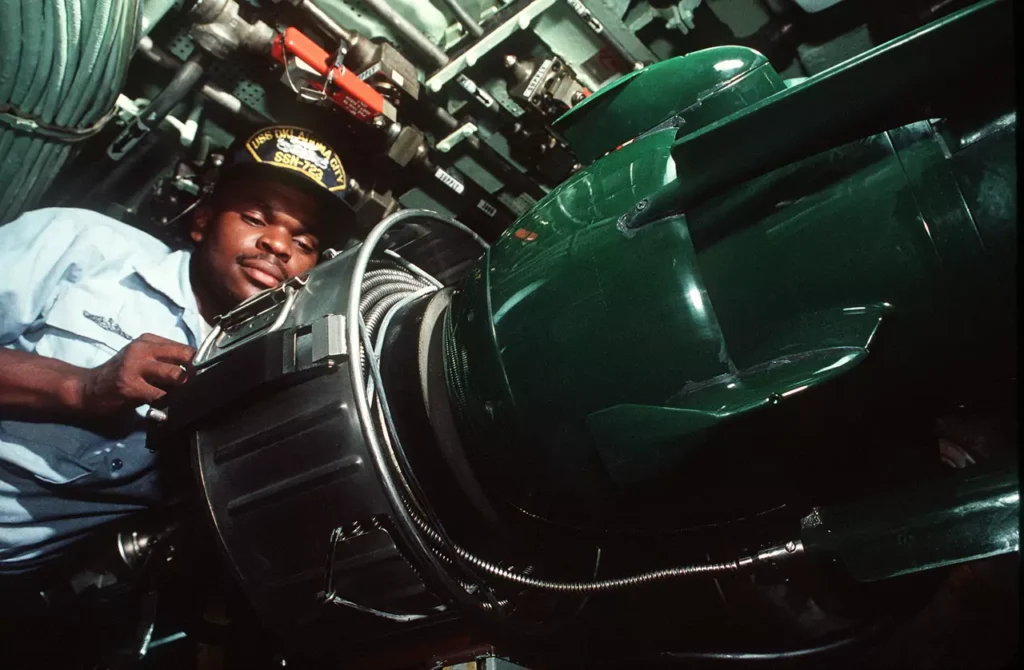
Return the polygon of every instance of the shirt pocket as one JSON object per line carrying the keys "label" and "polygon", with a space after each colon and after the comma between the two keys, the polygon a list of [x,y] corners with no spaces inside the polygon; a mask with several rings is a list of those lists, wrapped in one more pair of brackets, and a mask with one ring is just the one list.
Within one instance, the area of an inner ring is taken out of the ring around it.
{"label": "shirt pocket", "polygon": [[48,331],[43,339],[53,338],[46,345],[41,340],[37,352],[83,367],[94,367],[103,363],[133,340],[135,334],[125,331],[118,319],[122,310],[121,301],[111,296],[103,296],[75,285],[66,285],[44,319]]}

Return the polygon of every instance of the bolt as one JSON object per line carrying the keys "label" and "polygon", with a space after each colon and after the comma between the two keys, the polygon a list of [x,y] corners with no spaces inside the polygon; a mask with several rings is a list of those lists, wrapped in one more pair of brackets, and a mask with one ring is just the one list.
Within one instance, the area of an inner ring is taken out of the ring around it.
{"label": "bolt", "polygon": [[375,128],[382,128],[386,125],[386,121],[383,117],[379,116],[373,119],[372,124]]}
{"label": "bolt", "polygon": [[785,548],[787,552],[792,553],[796,551],[796,546],[795,542],[791,541],[786,543]]}
{"label": "bolt", "polygon": [[578,91],[570,98],[573,105],[577,104],[581,102],[585,99],[585,95],[582,91]]}
{"label": "bolt", "polygon": [[111,469],[116,472],[123,468],[124,464],[122,460],[118,458],[114,458],[111,463]]}
{"label": "bolt", "polygon": [[635,210],[638,212],[644,211],[648,207],[649,203],[649,199],[645,198],[639,201],[635,206]]}
{"label": "bolt", "polygon": [[506,68],[511,68],[515,66],[517,62],[517,57],[511,54],[507,54],[504,59],[504,64]]}

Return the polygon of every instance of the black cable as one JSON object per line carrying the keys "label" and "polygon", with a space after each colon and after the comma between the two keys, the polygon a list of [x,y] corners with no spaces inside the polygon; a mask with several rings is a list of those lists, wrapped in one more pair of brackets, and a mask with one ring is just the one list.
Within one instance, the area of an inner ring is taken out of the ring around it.
{"label": "black cable", "polygon": [[143,111],[140,117],[149,128],[153,128],[161,122],[175,106],[181,102],[193,89],[203,74],[203,54],[198,49],[181,67],[168,84],[150,103]]}
{"label": "black cable", "polygon": [[111,158],[118,160],[163,121],[171,110],[175,107],[197,87],[204,73],[205,54],[197,49],[193,54],[178,70],[164,89],[139,113],[134,122],[127,126],[111,144],[107,152]]}

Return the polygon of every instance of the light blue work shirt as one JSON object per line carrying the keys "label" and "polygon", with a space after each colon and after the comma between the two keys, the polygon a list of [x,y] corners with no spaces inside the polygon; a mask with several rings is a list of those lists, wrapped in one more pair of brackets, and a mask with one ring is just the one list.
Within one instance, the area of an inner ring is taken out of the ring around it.
{"label": "light blue work shirt", "polygon": [[[195,347],[201,336],[201,322],[189,275],[190,252],[172,249],[146,233],[98,213],[79,209],[52,208],[30,212],[0,228],[0,346],[57,359],[89,369],[105,362],[134,338],[149,333]],[[69,425],[14,420],[0,407],[0,572],[23,569],[58,553],[60,549],[100,526],[156,504],[162,495],[155,457],[145,446],[145,415],[147,406],[127,414],[108,435]]]}

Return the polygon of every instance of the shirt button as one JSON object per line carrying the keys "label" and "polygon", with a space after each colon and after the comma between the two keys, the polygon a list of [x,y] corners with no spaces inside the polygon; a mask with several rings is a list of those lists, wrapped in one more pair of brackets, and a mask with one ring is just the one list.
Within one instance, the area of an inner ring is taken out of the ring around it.
{"label": "shirt button", "polygon": [[120,458],[116,458],[111,461],[111,469],[116,472],[123,468],[123,462]]}

